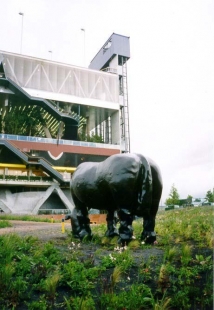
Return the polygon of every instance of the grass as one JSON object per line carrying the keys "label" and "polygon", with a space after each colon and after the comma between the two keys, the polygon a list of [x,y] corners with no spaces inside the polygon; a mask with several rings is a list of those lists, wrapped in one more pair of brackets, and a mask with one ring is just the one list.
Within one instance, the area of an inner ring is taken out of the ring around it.
{"label": "grass", "polygon": [[5,220],[0,220],[0,229],[3,228],[12,227],[12,225],[9,221]]}
{"label": "grass", "polygon": [[28,221],[39,222],[51,222],[51,219],[43,217],[28,215],[22,215],[6,214],[1,214],[0,216],[0,220],[8,220],[6,221],[13,220]]}
{"label": "grass", "polygon": [[35,310],[57,309],[88,310],[143,310],[186,310],[213,310],[213,207],[207,206],[196,208],[187,208],[179,210],[164,211],[159,213],[156,221],[157,241],[155,245],[141,245],[140,238],[142,227],[142,220],[135,221],[133,225],[136,239],[124,247],[118,247],[116,238],[112,239],[103,237],[107,226],[103,225],[92,226],[94,236],[91,242],[86,240],[80,243],[72,238],[69,231],[64,239],[57,240],[51,239],[48,243],[32,236],[23,238],[15,234],[11,234],[0,236],[0,309]]}

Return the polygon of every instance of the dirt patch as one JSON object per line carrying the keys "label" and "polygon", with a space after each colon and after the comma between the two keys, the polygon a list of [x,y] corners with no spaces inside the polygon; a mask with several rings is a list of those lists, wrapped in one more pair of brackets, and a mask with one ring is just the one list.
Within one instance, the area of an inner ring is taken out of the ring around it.
{"label": "dirt patch", "polygon": [[[0,235],[7,234],[17,234],[21,236],[27,236],[32,235],[41,239],[45,241],[46,241],[57,238],[64,238],[68,237],[66,232],[62,233],[62,223],[55,223],[39,222],[23,221],[11,220],[12,227],[2,228],[0,230]],[[65,231],[66,231],[71,229],[70,222],[64,223]]]}

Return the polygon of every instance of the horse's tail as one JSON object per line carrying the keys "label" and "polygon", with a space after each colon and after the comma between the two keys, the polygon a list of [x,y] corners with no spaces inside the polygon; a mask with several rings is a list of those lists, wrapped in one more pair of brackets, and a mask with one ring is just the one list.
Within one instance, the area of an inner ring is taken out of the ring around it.
{"label": "horse's tail", "polygon": [[152,174],[150,165],[147,159],[143,155],[139,154],[136,155],[140,158],[140,165],[137,183],[138,185],[138,209],[140,213],[144,212],[146,209],[150,210],[152,203],[152,193],[153,189],[152,178]]}
{"label": "horse's tail", "polygon": [[147,158],[151,168],[152,176],[152,205],[151,214],[153,214],[155,216],[158,210],[161,197],[162,193],[163,185],[162,177],[160,169],[156,163],[152,160],[149,158]]}

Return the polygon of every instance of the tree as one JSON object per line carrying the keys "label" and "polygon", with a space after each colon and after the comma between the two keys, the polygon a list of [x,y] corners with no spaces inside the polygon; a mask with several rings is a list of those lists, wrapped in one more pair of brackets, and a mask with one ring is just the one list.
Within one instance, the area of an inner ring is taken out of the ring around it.
{"label": "tree", "polygon": [[80,141],[92,142],[97,143],[104,143],[103,139],[101,135],[99,135],[92,133],[91,137],[90,135],[86,135],[85,133],[81,132],[79,132],[78,137]]}
{"label": "tree", "polygon": [[187,197],[187,203],[190,204],[192,203],[192,200],[193,196],[189,195]]}
{"label": "tree", "polygon": [[5,113],[3,118],[1,118],[1,122],[0,131],[1,132],[8,134],[20,135],[29,136],[34,136],[41,132],[41,128],[40,130],[39,127],[44,124],[43,116],[41,115],[40,108],[36,106],[37,107],[26,106],[24,110],[21,106],[16,105],[10,112],[9,110]]}
{"label": "tree", "polygon": [[214,202],[214,190],[213,193],[210,189],[209,192],[208,190],[205,198],[207,198],[208,202]]}
{"label": "tree", "polygon": [[174,183],[171,188],[169,196],[166,200],[165,203],[167,206],[170,205],[179,205],[179,195],[177,190],[174,185]]}

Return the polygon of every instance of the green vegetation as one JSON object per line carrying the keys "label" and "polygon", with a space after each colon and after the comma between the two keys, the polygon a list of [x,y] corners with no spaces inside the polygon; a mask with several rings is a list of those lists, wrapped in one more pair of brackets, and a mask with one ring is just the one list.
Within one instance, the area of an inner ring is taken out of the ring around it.
{"label": "green vegetation", "polygon": [[41,110],[43,110],[37,106],[26,106],[23,109],[23,105],[22,101],[19,101],[16,106],[12,109],[8,109],[4,114],[0,116],[0,132],[4,132],[8,134],[20,135],[29,136],[41,136],[41,135],[45,137],[45,134],[43,130],[41,130],[41,126],[39,126],[39,122],[43,125],[45,125],[43,112],[42,114]]}
{"label": "green vegetation", "polygon": [[0,220],[0,228],[2,228],[11,227],[13,225],[8,221],[4,220]]}
{"label": "green vegetation", "polygon": [[92,133],[91,135],[87,135],[86,133],[79,133],[78,136],[79,140],[82,141],[88,142],[99,143],[104,143],[102,135],[100,135]]}
{"label": "green vegetation", "polygon": [[[39,217],[38,216],[26,215],[21,215],[5,214],[1,214],[0,216],[0,220],[8,221],[11,220],[29,221],[38,222],[51,222],[51,219]],[[1,229],[1,225],[0,227]]]}
{"label": "green vegetation", "polygon": [[[179,199],[179,194],[177,189],[174,184],[173,184],[170,190],[169,196],[166,200],[165,203],[167,207],[166,210],[170,210],[175,208],[174,207],[175,205],[180,206],[185,206],[183,207],[189,206],[193,206],[192,200],[193,202],[193,196],[189,195],[188,195],[186,199]],[[212,205],[210,204],[214,203],[214,188],[211,192],[211,190],[208,190],[205,197],[198,198],[194,198],[194,202],[197,202],[201,204],[199,205]]]}
{"label": "green vegetation", "polygon": [[208,192],[207,190],[206,197],[208,201],[208,202],[213,203],[214,201],[214,189],[213,191],[209,190]]}
{"label": "green vegetation", "polygon": [[97,225],[92,227],[94,236],[92,241],[84,240],[80,243],[71,237],[70,231],[63,239],[46,242],[38,239],[33,236],[22,238],[15,234],[11,234],[0,236],[0,309],[42,310],[51,309],[93,310],[97,309],[102,310],[143,310],[191,309],[212,310],[213,300],[213,247],[214,243],[213,230],[213,207],[205,206],[196,208],[191,207],[159,213],[156,220],[157,242],[153,245],[145,245],[140,242],[140,236],[142,228],[142,220],[138,219],[134,223],[135,239],[129,245],[122,248],[117,245],[117,240],[104,237],[106,225]]}
{"label": "green vegetation", "polygon": [[177,190],[175,186],[173,185],[175,184],[173,184],[170,191],[169,197],[166,199],[165,203],[167,206],[172,205],[178,205],[179,203],[179,195]]}

